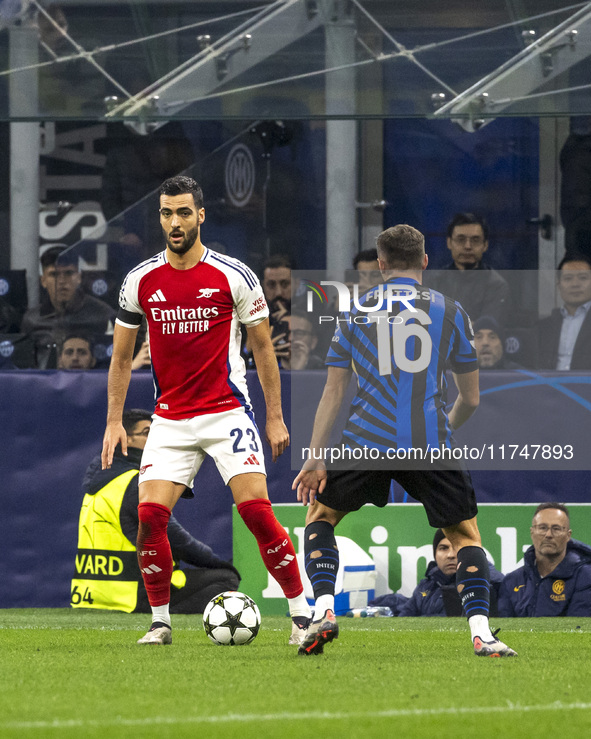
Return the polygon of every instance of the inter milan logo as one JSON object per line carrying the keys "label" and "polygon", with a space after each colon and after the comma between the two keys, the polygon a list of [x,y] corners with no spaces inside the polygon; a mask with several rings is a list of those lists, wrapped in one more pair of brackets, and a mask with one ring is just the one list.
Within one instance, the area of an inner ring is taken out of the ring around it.
{"label": "inter milan logo", "polygon": [[552,587],[552,591],[557,595],[561,595],[564,591],[564,586],[565,588],[564,581],[562,580],[557,580],[553,583]]}
{"label": "inter milan logo", "polygon": [[552,593],[550,598],[556,602],[564,601],[566,599],[565,590],[565,584],[564,580],[559,579],[555,580],[552,586]]}
{"label": "inter milan logo", "polygon": [[250,200],[254,190],[255,182],[255,168],[254,159],[249,148],[243,144],[239,143],[234,146],[231,150],[226,161],[225,170],[225,185],[226,193],[231,204],[237,208],[241,208],[247,205]]}

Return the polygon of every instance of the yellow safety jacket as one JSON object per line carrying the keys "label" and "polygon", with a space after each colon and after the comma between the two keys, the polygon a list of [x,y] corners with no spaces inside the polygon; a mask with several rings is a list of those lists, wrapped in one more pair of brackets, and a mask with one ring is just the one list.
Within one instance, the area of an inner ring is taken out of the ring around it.
{"label": "yellow safety jacket", "polygon": [[138,470],[129,470],[114,479],[93,495],[85,494],[80,514],[78,544],[75,564],[76,574],[71,584],[71,607],[76,608],[92,608],[118,610],[131,612],[136,608],[139,583],[141,576],[137,560],[136,548],[122,532],[119,515],[125,491]]}

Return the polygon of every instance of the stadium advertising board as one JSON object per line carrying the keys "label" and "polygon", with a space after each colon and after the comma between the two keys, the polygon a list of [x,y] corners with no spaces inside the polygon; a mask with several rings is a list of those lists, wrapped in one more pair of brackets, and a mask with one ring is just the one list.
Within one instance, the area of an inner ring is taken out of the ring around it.
{"label": "stadium advertising board", "polygon": [[[422,505],[408,503],[388,505],[384,509],[367,505],[360,514],[345,517],[336,530],[337,537],[344,537],[353,542],[339,541],[341,555],[345,544],[348,561],[343,563],[344,576],[351,587],[359,590],[351,600],[351,607],[362,607],[372,589],[378,595],[393,591],[409,596],[424,574],[427,564],[433,559],[432,544],[434,530],[429,527]],[[478,520],[484,546],[491,561],[497,569],[505,574],[521,566],[524,551],[531,545],[530,526],[536,505],[510,504],[506,505],[482,504],[480,510]],[[234,507],[233,512],[233,531],[234,563],[242,575],[240,589],[254,599],[263,615],[277,615],[286,613],[287,605],[279,587],[264,568],[255,540],[247,529]],[[305,508],[298,504],[281,504],[273,506],[278,519],[292,537],[307,588],[306,595],[311,596],[311,588],[304,574],[303,561],[305,517]],[[572,537],[585,542],[591,542],[591,507],[587,505],[570,505]],[[363,582],[363,572],[367,574],[368,582]]]}

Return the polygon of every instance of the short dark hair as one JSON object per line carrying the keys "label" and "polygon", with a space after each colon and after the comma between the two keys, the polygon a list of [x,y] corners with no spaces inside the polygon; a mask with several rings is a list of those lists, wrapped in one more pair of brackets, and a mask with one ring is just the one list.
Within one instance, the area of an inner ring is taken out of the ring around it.
{"label": "short dark hair", "polygon": [[377,253],[389,269],[412,270],[421,270],[425,253],[424,244],[425,240],[423,234],[411,226],[404,224],[400,224],[382,231],[377,238]]}
{"label": "short dark hair", "polygon": [[60,265],[74,265],[78,270],[78,259],[76,253],[64,244],[57,244],[43,251],[40,260],[42,270],[55,265],[59,262]]}
{"label": "short dark hair", "polygon": [[123,411],[122,418],[122,424],[127,434],[130,434],[137,423],[141,421],[152,421],[152,413],[143,409],[128,409]]}
{"label": "short dark hair", "polygon": [[159,195],[164,195],[172,197],[188,193],[192,194],[195,206],[198,210],[204,207],[202,190],[199,184],[192,178],[182,175],[178,175],[165,180],[162,184],[159,190]]}
{"label": "short dark hair", "polygon": [[481,226],[483,233],[484,240],[488,242],[489,234],[489,227],[484,217],[473,213],[461,212],[454,215],[447,228],[447,237],[451,239],[455,227],[459,226],[476,224]]}
{"label": "short dark hair", "polygon": [[557,268],[558,271],[562,270],[563,266],[568,263],[575,262],[583,262],[589,265],[591,269],[591,257],[585,254],[574,252],[568,252],[563,258],[560,262]]}
{"label": "short dark hair", "polygon": [[544,502],[539,505],[536,509],[532,518],[533,519],[540,512],[544,510],[551,509],[555,509],[563,512],[566,516],[570,524],[570,516],[568,508],[563,504],[556,502]]}
{"label": "short dark hair", "polygon": [[293,269],[293,263],[290,257],[286,254],[276,254],[267,258],[263,264],[263,273],[268,267],[269,269],[284,268]]}
{"label": "short dark hair", "polygon": [[364,261],[364,262],[377,261],[378,257],[377,249],[375,248],[360,251],[356,255],[353,260],[353,268],[358,269],[359,262]]}
{"label": "short dark hair", "polygon": [[92,355],[94,349],[94,342],[92,338],[88,335],[81,332],[69,332],[65,337],[61,343],[59,353],[62,353],[66,342],[72,339],[79,339],[85,341],[88,345],[89,349]]}

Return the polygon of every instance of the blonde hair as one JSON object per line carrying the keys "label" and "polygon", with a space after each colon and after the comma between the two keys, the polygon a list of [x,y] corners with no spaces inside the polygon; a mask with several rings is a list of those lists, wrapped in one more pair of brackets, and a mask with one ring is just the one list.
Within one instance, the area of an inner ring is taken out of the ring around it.
{"label": "blonde hair", "polygon": [[423,234],[411,226],[404,224],[400,224],[384,230],[377,238],[377,249],[379,258],[383,260],[389,269],[408,270],[422,270],[425,253]]}

